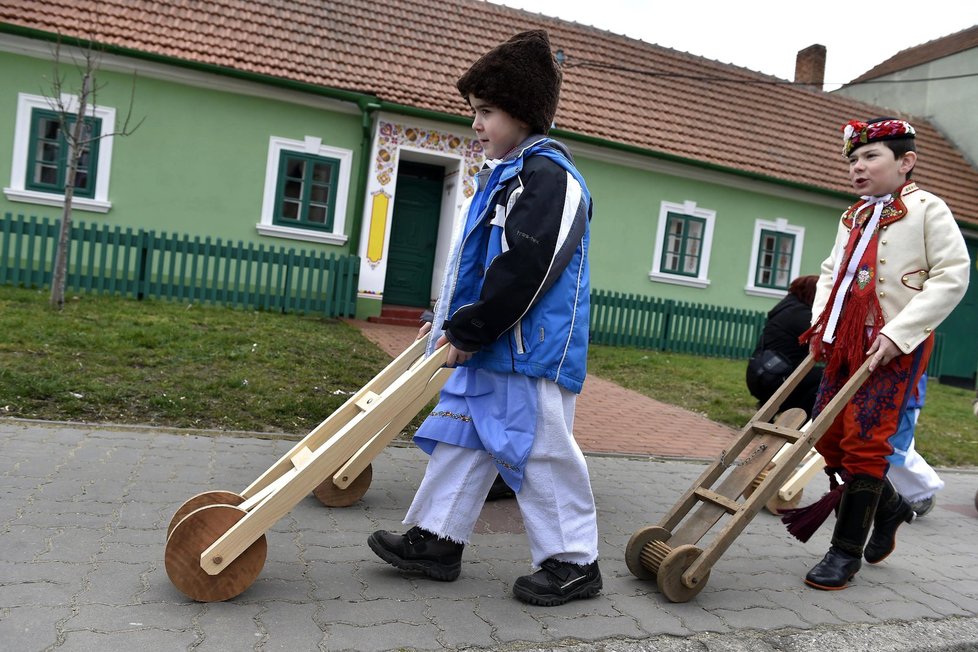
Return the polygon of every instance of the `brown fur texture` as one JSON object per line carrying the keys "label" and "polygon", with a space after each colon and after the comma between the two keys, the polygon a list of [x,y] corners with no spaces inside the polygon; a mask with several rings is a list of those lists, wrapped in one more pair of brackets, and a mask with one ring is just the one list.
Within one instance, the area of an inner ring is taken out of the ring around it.
{"label": "brown fur texture", "polygon": [[505,111],[511,116],[526,123],[533,133],[546,134],[552,125],[557,108],[562,75],[552,53],[548,35],[545,30],[532,30],[517,34],[484,55],[470,67],[457,82],[457,88],[466,100],[472,95],[484,100]]}

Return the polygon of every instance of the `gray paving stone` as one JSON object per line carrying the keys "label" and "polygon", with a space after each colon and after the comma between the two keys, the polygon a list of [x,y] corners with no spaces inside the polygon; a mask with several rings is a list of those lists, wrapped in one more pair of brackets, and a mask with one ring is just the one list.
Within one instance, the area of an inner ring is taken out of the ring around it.
{"label": "gray paving stone", "polygon": [[749,607],[745,609],[717,609],[713,612],[731,627],[735,629],[751,628],[765,630],[786,628],[807,629],[809,625],[790,610],[772,607]]}
{"label": "gray paving stone", "polygon": [[455,648],[468,646],[485,647],[490,647],[498,642],[493,635],[493,626],[475,612],[476,602],[468,600],[440,599],[433,599],[428,601],[428,611],[431,615],[432,626],[438,629],[437,639],[447,648]]}
{"label": "gray paving stone", "polygon": [[263,635],[259,643],[264,650],[298,650],[315,649],[319,642],[325,638],[325,634],[316,622],[315,617],[318,607],[314,604],[298,604],[286,602],[268,602],[263,610],[255,616],[255,621],[262,630]]}
{"label": "gray paving stone", "polygon": [[78,603],[121,604],[131,604],[138,601],[140,595],[145,592],[144,578],[152,569],[152,563],[135,564],[107,561],[100,561],[91,565],[84,589],[78,593],[76,599]]}
{"label": "gray paving stone", "polygon": [[[482,599],[478,601],[474,611],[479,617],[492,625],[492,637],[503,644],[522,643],[540,643],[551,640],[542,621],[531,613],[530,608],[523,605],[514,606],[514,601],[507,595],[501,599]],[[533,609],[534,614],[540,609]]]}
{"label": "gray paving stone", "polygon": [[393,649],[420,650],[440,650],[444,649],[435,635],[435,630],[429,626],[391,622],[366,627],[357,625],[333,624],[327,626],[327,633],[323,641],[324,649],[340,652],[350,651],[359,652],[378,652]]}
{"label": "gray paving stone", "polygon": [[70,608],[65,606],[48,606],[26,605],[0,609],[0,645],[6,650],[41,650],[53,647],[58,643],[57,623],[70,615]]}
{"label": "gray paving stone", "polygon": [[162,629],[136,629],[136,630],[116,632],[78,631],[67,631],[64,643],[56,649],[68,652],[130,652],[136,650],[176,650],[191,649],[198,639],[193,631],[174,631]]}
{"label": "gray paving stone", "polygon": [[416,600],[379,599],[375,600],[369,600],[353,601],[334,600],[322,603],[323,611],[322,616],[325,622],[332,623],[341,623],[355,625],[375,625],[397,621],[417,625],[422,625],[428,623],[428,618],[424,615],[427,607],[424,601]]}
{"label": "gray paving stone", "polygon": [[[659,591],[655,580],[635,579],[624,564],[624,547],[636,529],[656,522],[701,472],[703,463],[591,456],[588,460],[599,509],[600,549],[604,588],[600,596],[553,608],[530,607],[511,597],[512,581],[530,571],[528,543],[514,501],[487,506],[464,556],[462,574],[456,582],[444,583],[396,570],[375,557],[365,542],[374,529],[405,530],[401,521],[424,470],[425,456],[413,447],[389,447],[376,459],[373,484],[363,499],[348,508],[326,508],[308,495],[265,533],[270,552],[258,576],[239,597],[222,603],[198,604],[172,587],[163,564],[166,529],[175,510],[194,494],[215,489],[242,490],[293,444],[238,436],[199,436],[155,430],[27,426],[0,421],[0,600],[0,649],[34,650],[232,649],[429,650],[480,648],[511,650],[627,650],[824,652],[827,640],[847,649],[902,650],[901,644],[924,639],[978,645],[978,564],[973,543],[978,537],[978,520],[973,503],[978,474],[941,470],[947,484],[936,509],[923,520],[900,529],[898,550],[881,565],[864,567],[846,592],[819,592],[804,587],[802,577],[827,549],[831,532],[826,526],[806,544],[790,538],[774,515],[759,514],[716,562],[704,590],[687,603],[671,603]],[[812,499],[825,489],[813,485]]]}

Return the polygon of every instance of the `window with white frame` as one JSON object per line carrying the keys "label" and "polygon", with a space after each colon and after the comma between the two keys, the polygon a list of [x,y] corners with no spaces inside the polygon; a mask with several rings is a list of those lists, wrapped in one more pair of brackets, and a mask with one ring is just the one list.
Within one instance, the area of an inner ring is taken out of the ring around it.
{"label": "window with white frame", "polygon": [[697,287],[709,286],[709,264],[716,211],[699,208],[695,202],[688,201],[683,203],[661,202],[652,270],[649,275],[651,280]]}
{"label": "window with white frame", "polygon": [[353,151],[323,145],[321,139],[307,136],[303,141],[272,137],[270,140],[261,217],[257,230],[264,235],[333,244],[343,244],[348,239],[344,232]]}
{"label": "window with white frame", "polygon": [[[66,131],[75,129],[79,104],[77,96],[62,95],[59,102],[52,98],[19,93],[15,126],[10,184],[3,190],[8,200],[54,206],[63,206],[68,164],[72,153]],[[82,127],[83,145],[74,183],[73,208],[105,213],[112,207],[108,197],[115,115],[115,108],[96,106],[87,108]]]}
{"label": "window with white frame", "polygon": [[751,259],[746,290],[748,294],[777,297],[784,295],[793,279],[800,275],[801,256],[804,240],[804,228],[790,225],[786,219],[778,218],[774,220],[755,220]]}

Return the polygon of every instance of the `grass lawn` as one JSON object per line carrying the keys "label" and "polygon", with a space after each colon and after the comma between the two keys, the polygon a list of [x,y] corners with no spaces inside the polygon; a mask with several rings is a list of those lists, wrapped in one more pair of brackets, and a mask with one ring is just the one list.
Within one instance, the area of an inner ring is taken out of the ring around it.
{"label": "grass lawn", "polygon": [[337,320],[158,301],[144,301],[92,295],[67,297],[63,312],[52,311],[47,304],[48,292],[1,287],[0,292],[0,410],[0,415],[37,419],[140,424],[186,428],[238,430],[305,435],[383,367],[391,359],[351,326]]}
{"label": "grass lawn", "polygon": [[[48,308],[48,291],[0,287],[0,416],[36,419],[246,431],[304,436],[386,365],[391,358],[347,324],[339,320],[160,301],[135,301],[127,298],[86,295],[68,297],[61,313]],[[695,412],[740,429],[755,412],[755,404],[743,384],[745,362],[594,345],[588,371],[654,398]],[[934,466],[978,466],[978,422],[971,413],[972,392],[931,382],[918,430],[918,449]]]}

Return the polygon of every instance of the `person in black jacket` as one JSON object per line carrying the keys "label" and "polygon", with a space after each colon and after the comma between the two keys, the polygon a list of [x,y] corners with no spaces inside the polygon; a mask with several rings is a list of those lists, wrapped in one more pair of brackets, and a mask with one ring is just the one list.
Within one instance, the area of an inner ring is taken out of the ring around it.
{"label": "person in black jacket", "polygon": [[[751,395],[758,399],[759,405],[765,404],[780,387],[784,381],[807,356],[809,347],[799,343],[799,337],[811,326],[812,308],[818,277],[814,275],[797,277],[791,283],[787,294],[768,314],[766,323],[747,367],[746,383]],[[806,376],[794,391],[781,405],[781,409],[802,408],[811,417],[823,369],[815,366]],[[780,362],[769,353],[765,356],[764,351],[780,354]]]}

